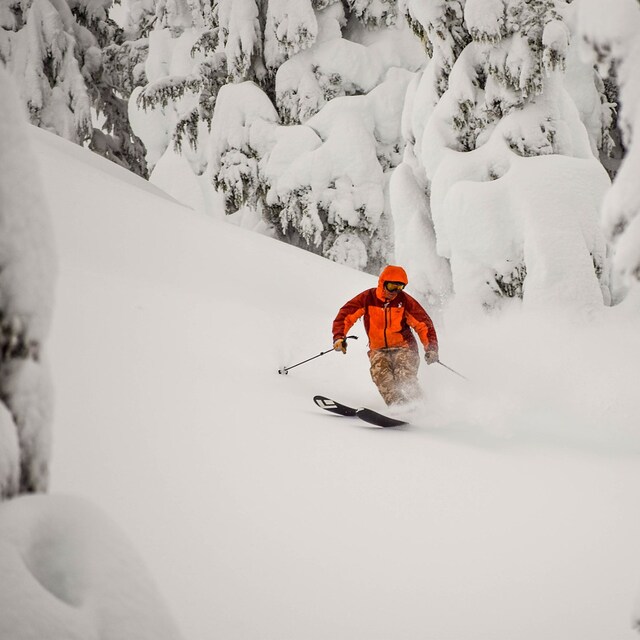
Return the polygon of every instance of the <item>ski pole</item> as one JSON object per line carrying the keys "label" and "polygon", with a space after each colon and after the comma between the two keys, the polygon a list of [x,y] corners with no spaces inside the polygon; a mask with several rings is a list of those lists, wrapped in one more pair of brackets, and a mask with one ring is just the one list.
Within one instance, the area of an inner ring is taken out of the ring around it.
{"label": "ski pole", "polygon": [[437,362],[444,367],[460,377],[468,381],[469,379],[465,376],[456,371],[447,365],[438,360]]}
{"label": "ski pole", "polygon": [[[286,375],[289,370],[306,363],[310,361],[334,351],[333,347],[332,349],[322,352],[317,355],[307,359],[294,365],[288,367],[284,367],[278,370],[278,373]],[[344,337],[345,343],[349,339],[358,339],[358,336],[352,335]]]}

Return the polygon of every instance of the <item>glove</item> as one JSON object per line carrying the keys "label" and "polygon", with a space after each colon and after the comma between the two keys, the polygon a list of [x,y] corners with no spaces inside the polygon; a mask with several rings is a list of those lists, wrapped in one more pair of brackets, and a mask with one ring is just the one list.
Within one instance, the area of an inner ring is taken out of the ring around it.
{"label": "glove", "polygon": [[334,343],[332,348],[336,351],[340,351],[344,354],[346,354],[347,350],[347,343],[345,339],[343,338],[338,338]]}
{"label": "glove", "polygon": [[425,361],[426,361],[428,365],[435,363],[439,361],[439,358],[437,349],[431,349],[427,348],[425,351]]}

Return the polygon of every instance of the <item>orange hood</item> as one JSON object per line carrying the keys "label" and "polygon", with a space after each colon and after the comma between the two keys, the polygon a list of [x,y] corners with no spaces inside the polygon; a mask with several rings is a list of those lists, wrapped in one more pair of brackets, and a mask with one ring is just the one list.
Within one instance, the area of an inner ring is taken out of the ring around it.
{"label": "orange hood", "polygon": [[408,278],[404,269],[400,266],[388,265],[382,271],[380,275],[376,292],[378,297],[383,301],[387,298],[384,287],[384,283],[389,281],[394,282],[401,282],[408,285]]}

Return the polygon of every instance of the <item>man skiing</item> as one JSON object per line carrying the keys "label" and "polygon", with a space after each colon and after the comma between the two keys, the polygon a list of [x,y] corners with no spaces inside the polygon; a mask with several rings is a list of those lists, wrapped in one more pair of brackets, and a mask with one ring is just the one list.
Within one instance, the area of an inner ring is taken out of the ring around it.
{"label": "man skiing", "polygon": [[369,343],[370,374],[387,405],[403,404],[417,401],[423,396],[417,377],[420,359],[417,343],[411,329],[415,330],[424,348],[427,365],[438,361],[438,345],[436,332],[432,320],[420,304],[403,290],[409,282],[403,267],[389,265],[384,268],[380,275],[377,287],[362,292],[346,303],[339,311],[333,323],[334,350],[347,354],[345,336],[356,321],[362,316]]}

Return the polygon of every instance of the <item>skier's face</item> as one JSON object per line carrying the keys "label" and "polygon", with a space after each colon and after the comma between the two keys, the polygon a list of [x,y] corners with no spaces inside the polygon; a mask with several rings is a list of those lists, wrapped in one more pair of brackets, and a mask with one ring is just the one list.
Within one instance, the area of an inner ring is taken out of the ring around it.
{"label": "skier's face", "polygon": [[399,282],[385,282],[384,289],[385,295],[387,299],[392,300],[397,296],[399,292],[403,290],[406,284]]}
{"label": "skier's face", "polygon": [[397,297],[398,293],[398,291],[391,292],[385,289],[385,295],[386,299],[391,300],[395,299]]}

